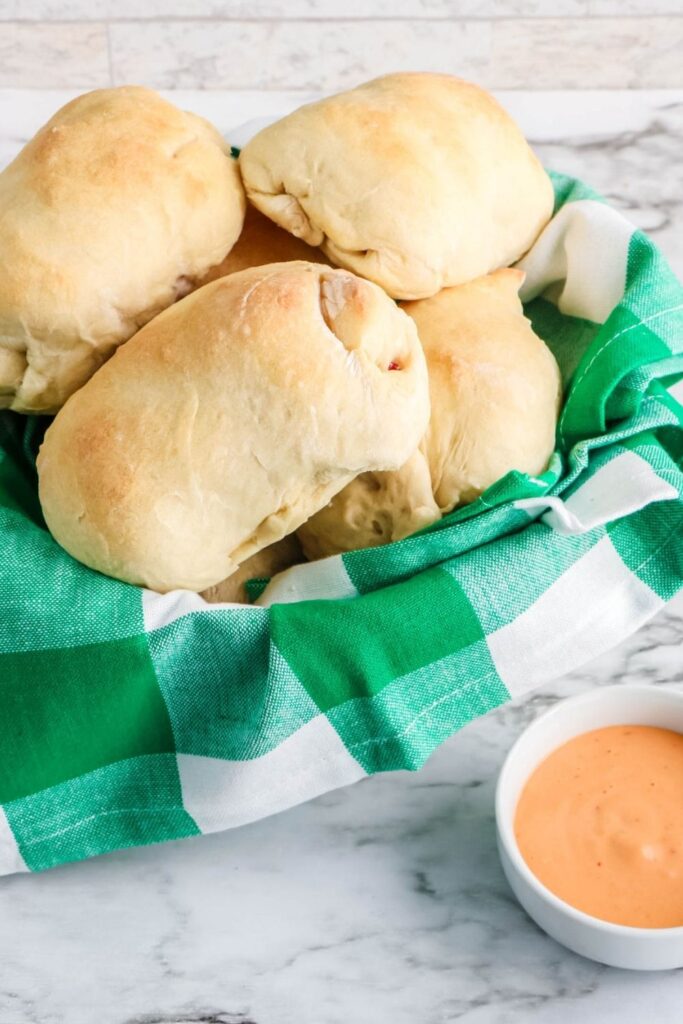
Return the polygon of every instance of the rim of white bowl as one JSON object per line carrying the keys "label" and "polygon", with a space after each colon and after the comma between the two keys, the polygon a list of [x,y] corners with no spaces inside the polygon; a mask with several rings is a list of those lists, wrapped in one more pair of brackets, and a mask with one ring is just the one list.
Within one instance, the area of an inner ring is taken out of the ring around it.
{"label": "rim of white bowl", "polygon": [[[648,939],[660,939],[664,937],[683,939],[683,925],[667,927],[646,927],[623,925],[596,917],[576,908],[556,895],[541,882],[529,867],[521,853],[514,832],[515,806],[508,815],[503,805],[502,791],[511,763],[517,752],[527,741],[530,734],[542,731],[549,719],[560,717],[567,706],[574,706],[602,699],[605,693],[626,692],[643,694],[648,701],[654,696],[671,698],[683,704],[683,690],[661,689],[653,685],[637,684],[611,684],[559,701],[551,708],[539,716],[524,729],[506,755],[497,780],[495,795],[495,814],[497,834],[515,868],[537,895],[566,916],[586,926],[610,935]],[[592,730],[587,729],[575,735],[581,735]],[[558,749],[567,740],[559,743],[554,749]],[[683,730],[673,730],[683,734]]]}

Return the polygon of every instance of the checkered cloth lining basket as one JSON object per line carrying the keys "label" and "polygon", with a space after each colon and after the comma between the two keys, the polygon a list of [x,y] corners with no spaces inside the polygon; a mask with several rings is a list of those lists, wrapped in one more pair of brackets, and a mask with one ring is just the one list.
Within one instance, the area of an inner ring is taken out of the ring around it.
{"label": "checkered cloth lining basket", "polygon": [[523,295],[528,317],[558,358],[566,389],[555,454],[547,471],[536,479],[512,472],[472,504],[402,542],[292,569],[267,585],[255,584],[256,606],[210,606],[188,591],[159,595],[90,572],[60,549],[45,529],[37,499],[34,459],[45,422],[4,412],[0,422],[0,871],[37,870],[117,848],[209,832],[246,823],[379,771],[419,768],[439,743],[471,719],[603,652],[637,629],[676,593],[683,581],[683,290],[653,244],[581,183],[555,174],[556,213],[522,265],[527,274]]}

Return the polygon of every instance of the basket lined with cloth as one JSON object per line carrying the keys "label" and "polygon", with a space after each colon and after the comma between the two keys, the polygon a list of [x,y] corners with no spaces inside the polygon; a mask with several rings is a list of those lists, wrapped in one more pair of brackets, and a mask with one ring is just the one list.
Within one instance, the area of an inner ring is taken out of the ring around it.
{"label": "basket lined with cloth", "polygon": [[35,457],[46,420],[0,413],[0,871],[37,870],[123,847],[224,829],[263,817],[378,771],[419,768],[439,743],[471,719],[609,649],[644,623],[683,586],[683,290],[654,245],[580,182],[553,174],[557,206],[552,220],[520,265],[527,275],[522,294],[527,315],[560,364],[565,390],[555,456],[541,477],[510,473],[475,501],[404,541],[295,567],[268,582],[253,583],[254,606],[211,605],[186,590],[162,595],[104,577],[73,560],[46,532],[37,497]]}

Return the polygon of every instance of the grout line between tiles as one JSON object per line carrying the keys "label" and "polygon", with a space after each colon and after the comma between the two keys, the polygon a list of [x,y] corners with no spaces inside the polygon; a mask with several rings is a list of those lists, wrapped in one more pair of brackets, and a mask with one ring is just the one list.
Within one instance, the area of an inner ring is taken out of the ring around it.
{"label": "grout line between tiles", "polygon": [[407,16],[358,16],[336,15],[328,17],[314,16],[273,16],[257,17],[224,15],[220,16],[201,16],[115,17],[89,19],[89,17],[50,19],[4,18],[0,16],[0,24],[12,24],[30,26],[61,25],[93,25],[98,23],[117,24],[203,24],[299,24],[303,23],[328,24],[355,22],[360,23],[472,23],[489,22],[499,24],[510,22],[517,24],[521,22],[536,23],[547,21],[573,23],[589,23],[601,21],[654,21],[658,20],[683,21],[683,13],[648,13],[631,14],[616,13],[612,14],[548,15],[507,15],[427,16],[423,15]]}

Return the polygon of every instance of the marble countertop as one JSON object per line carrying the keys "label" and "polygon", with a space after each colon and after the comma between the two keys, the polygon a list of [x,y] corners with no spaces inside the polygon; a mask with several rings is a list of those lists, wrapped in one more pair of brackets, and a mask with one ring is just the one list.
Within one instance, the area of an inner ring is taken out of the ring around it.
{"label": "marble countertop", "polygon": [[[43,874],[0,879],[0,1024],[447,1024],[573,1024],[577,1020],[613,1024],[679,1024],[683,999],[683,972],[648,975],[611,970],[573,955],[542,934],[517,905],[503,877],[494,845],[493,796],[496,774],[511,743],[529,721],[558,698],[611,682],[645,682],[667,686],[683,684],[683,594],[627,642],[575,673],[473,723],[443,745],[421,772],[380,775],[286,813],[232,832],[116,854]],[[585,178],[654,237],[683,275],[683,92],[500,94],[550,166]],[[0,163],[5,162],[69,93],[0,90]],[[177,101],[210,117],[223,128],[284,108],[296,98],[284,94],[179,92]]]}

